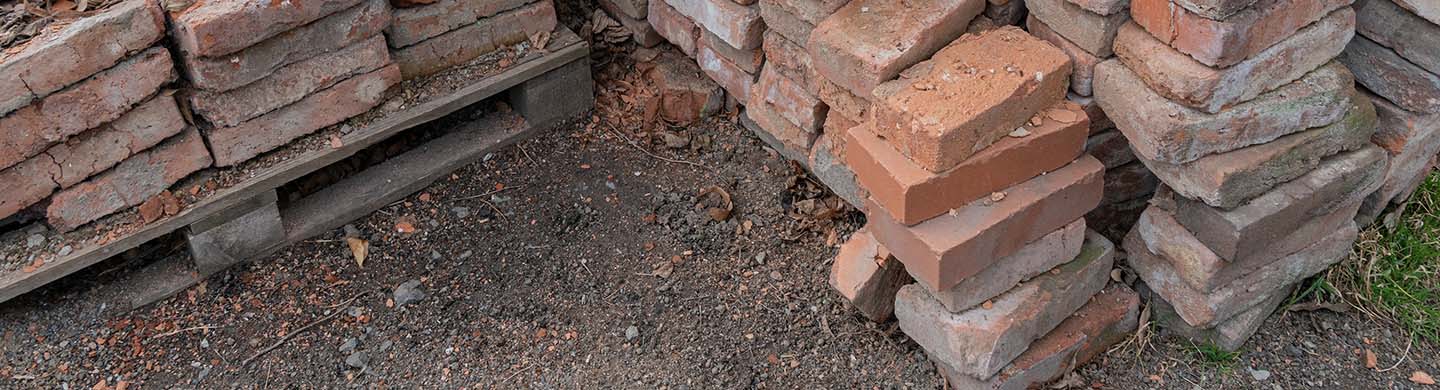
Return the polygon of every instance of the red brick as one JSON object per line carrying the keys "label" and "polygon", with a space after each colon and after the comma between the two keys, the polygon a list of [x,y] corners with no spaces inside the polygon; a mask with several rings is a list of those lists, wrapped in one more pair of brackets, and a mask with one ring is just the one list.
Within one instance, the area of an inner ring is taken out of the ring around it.
{"label": "red brick", "polygon": [[[875,89],[874,130],[918,165],[933,172],[946,171],[1015,130],[1064,98],[1071,66],[1070,60],[1063,52],[1017,28],[1008,26],[975,35],[966,35],[935,54],[933,58],[908,69],[899,79],[885,83]],[[1077,122],[1078,112],[1046,111],[1047,119],[1065,119],[1055,115],[1076,118],[1061,122]]]}
{"label": "red brick", "polygon": [[1173,0],[1187,10],[1213,20],[1221,20],[1225,19],[1239,11],[1257,2],[1257,0]]}
{"label": "red brick", "polygon": [[1288,295],[1287,287],[1316,274],[1347,257],[1359,233],[1352,221],[1345,221],[1345,225],[1339,230],[1332,232],[1300,251],[1275,261],[1211,292],[1202,292],[1191,288],[1180,280],[1170,262],[1149,251],[1136,232],[1132,232],[1127,238],[1124,245],[1129,263],[1139,277],[1158,295],[1170,303],[1185,323],[1198,328],[1211,328],[1280,294]]}
{"label": "red brick", "polygon": [[817,97],[829,107],[833,111],[851,118],[869,118],[872,106],[871,102],[865,98],[860,97],[855,95],[843,87],[822,78],[819,84],[818,89]]}
{"label": "red brick", "polygon": [[1194,327],[1185,322],[1168,302],[1155,296],[1153,292],[1146,292],[1153,321],[1167,332],[1186,338],[1197,344],[1206,344],[1231,352],[1239,351],[1243,346],[1244,342],[1248,340],[1280,305],[1285,303],[1296,286],[1283,287],[1280,293],[1272,294],[1270,298],[1209,328]]}
{"label": "red brick", "polygon": [[[1280,185],[1240,206],[1228,210],[1211,207],[1199,201],[1176,196],[1172,206],[1166,208],[1174,211],[1177,220],[1221,258],[1236,259],[1247,253],[1257,253],[1318,217],[1359,201],[1381,184],[1386,164],[1385,154],[1379,147],[1369,146],[1356,151],[1344,153],[1325,159],[1319,167],[1287,183]],[[1168,189],[1157,193],[1156,198],[1163,199]]]}
{"label": "red brick", "polygon": [[1145,162],[1164,182],[1179,194],[1188,198],[1200,200],[1214,207],[1233,208],[1279,185],[1311,171],[1321,163],[1322,159],[1344,151],[1355,150],[1368,145],[1376,125],[1375,108],[1365,99],[1357,95],[1351,100],[1352,107],[1346,117],[1332,124],[1284,136],[1273,141],[1218,154],[1210,155],[1185,164],[1172,164],[1155,161]]}
{"label": "red brick", "polygon": [[47,148],[85,130],[91,129],[118,118],[132,107],[155,93],[161,86],[174,80],[176,76],[168,51],[163,48],[153,48],[128,58],[85,81],[52,94],[43,99],[0,118],[0,169],[11,166],[43,151]]}
{"label": "red brick", "polygon": [[1132,0],[1131,13],[1133,20],[1159,40],[1205,65],[1213,67],[1230,67],[1291,36],[1304,27],[1331,14],[1336,10],[1351,4],[1355,0],[1261,0],[1225,19],[1215,20],[1192,12],[1168,0]]}
{"label": "red brick", "polygon": [[1066,0],[1077,5],[1081,8],[1094,13],[1102,15],[1111,15],[1123,11],[1127,11],[1131,6],[1131,0]]}
{"label": "red brick", "polygon": [[1072,71],[1070,75],[1070,91],[1081,96],[1092,96],[1093,69],[1104,59],[1095,56],[1057,33],[1034,16],[1029,16],[1026,21],[1027,30],[1033,35],[1048,42],[1062,50],[1072,61]]}
{"label": "red brick", "polygon": [[1076,258],[1081,252],[1086,234],[1086,225],[1084,219],[1078,219],[1027,244],[1015,253],[997,261],[993,265],[947,289],[938,291],[926,290],[949,311],[955,313],[962,313],[996,297],[1041,274]]}
{"label": "red brick", "polygon": [[755,49],[742,50],[732,47],[715,35],[706,30],[702,30],[700,39],[704,41],[703,45],[712,49],[715,53],[728,60],[746,73],[755,74],[759,74],[762,66],[765,62],[765,55],[762,49],[758,45]]}
{"label": "red brick", "polygon": [[[1398,205],[1391,214],[1399,215],[1403,214],[1406,205],[1405,201],[1412,195],[1434,170],[1437,165],[1437,159],[1433,156],[1412,168],[1400,169],[1393,167],[1387,170],[1386,181],[1377,189],[1364,199],[1355,218],[1357,224],[1368,226],[1391,204]],[[1429,137],[1433,139],[1438,137]]]}
{"label": "red brick", "polygon": [[1171,212],[1153,205],[1144,211],[1134,228],[1138,233],[1139,241],[1148,251],[1166,259],[1177,277],[1192,289],[1206,293],[1212,292],[1248,275],[1289,255],[1300,251],[1349,224],[1359,206],[1359,202],[1353,202],[1330,213],[1318,216],[1258,251],[1241,253],[1235,258],[1223,258],[1213,252],[1177,221]]}
{"label": "red brick", "polygon": [[767,31],[763,46],[766,67],[773,67],[781,76],[800,84],[810,94],[818,97],[821,84],[826,82],[815,70],[808,52],[798,44],[773,31]]}
{"label": "red brick", "polygon": [[766,102],[760,90],[756,89],[752,93],[747,101],[745,109],[745,115],[755,125],[751,130],[784,157],[795,161],[804,162],[808,160],[810,150],[818,135],[815,131],[808,131],[791,123],[778,113],[771,103]]}
{"label": "red brick", "polygon": [[1354,13],[1348,8],[1342,8],[1262,51],[1230,67],[1219,69],[1205,65],[1159,41],[1135,24],[1127,24],[1116,38],[1115,51],[1119,58],[1157,93],[1176,102],[1209,113],[1215,113],[1232,105],[1250,100],[1263,93],[1296,80],[1339,55],[1354,33]]}
{"label": "red brick", "polygon": [[190,174],[210,166],[212,161],[203,140],[196,131],[192,128],[151,149],[128,158],[113,168],[82,183],[54,195],[47,209],[47,218],[50,225],[61,232],[68,231],[105,216],[140,204],[150,197],[161,192]]}
{"label": "red brick", "polygon": [[622,14],[630,18],[643,20],[647,17],[648,11],[648,0],[598,0],[599,5],[608,11],[615,10],[611,13],[617,13]]}
{"label": "red brick", "polygon": [[312,94],[299,101],[236,126],[210,129],[204,132],[215,156],[216,166],[231,166],[286,144],[291,140],[365,112],[382,101],[386,90],[400,81],[399,68],[393,64],[375,71],[350,78],[324,90]]}
{"label": "red brick", "polygon": [[707,31],[714,34],[733,47],[739,50],[752,50],[760,47],[765,29],[765,24],[760,15],[759,7],[742,5],[728,0],[654,0],[667,2],[676,10],[693,20]]}
{"label": "red brick", "polygon": [[768,30],[767,35],[773,33],[778,34],[789,40],[796,42],[807,42],[809,37],[819,20],[812,22],[807,21],[794,14],[784,5],[782,0],[759,0],[760,12]]}
{"label": "red brick", "polygon": [[[780,7],[804,21],[813,24],[817,24],[834,13],[840,8],[847,4],[851,0],[777,0],[775,3]],[[762,3],[769,0],[761,0]],[[805,40],[799,40],[796,42],[802,42]]]}
{"label": "red brick", "polygon": [[556,11],[551,1],[540,1],[520,8],[507,11],[405,48],[392,51],[392,58],[398,64],[405,79],[427,76],[470,61],[484,54],[492,52],[502,47],[526,41],[533,34],[553,31],[557,24]]}
{"label": "red brick", "polygon": [[1007,137],[950,169],[939,173],[932,172],[910,160],[873,132],[868,124],[851,129],[848,138],[848,160],[863,186],[870,191],[872,201],[882,205],[891,218],[904,225],[913,225],[940,215],[1047,172],[1066,166],[1080,155],[1089,126],[1075,105],[1067,102],[1051,109],[1072,112],[1076,119],[1070,122],[1046,120],[1039,126],[1024,125],[1031,135],[1020,138]]}
{"label": "red brick", "polygon": [[988,378],[996,374],[1026,350],[1035,341],[1051,331],[1088,302],[1090,298],[1105,287],[1113,264],[1115,248],[1109,241],[1090,231],[1086,236],[1084,246],[1079,256],[995,298],[991,307],[977,307],[961,313],[951,313],[919,285],[910,285],[902,288],[896,296],[895,313],[900,328],[927,352],[931,359],[940,362],[955,373],[980,378]]}
{"label": "red brick", "polygon": [[[983,11],[985,0],[920,0],[899,2],[888,0],[853,0],[817,25],[806,45],[818,71],[829,80],[847,89],[856,96],[869,100],[872,90],[881,83],[894,78],[903,70],[926,59],[964,33],[970,21]],[[906,23],[895,23],[902,19]]]}
{"label": "red brick", "polygon": [[[1422,168],[1429,156],[1435,156],[1440,145],[1440,120],[1440,115],[1418,115],[1401,109],[1383,98],[1366,93],[1367,100],[1373,102],[1378,115],[1378,124],[1371,141],[1386,150],[1391,157],[1385,185],[1381,187],[1382,198],[1390,199],[1400,194],[1394,193],[1409,187],[1400,183],[1408,182],[1418,172],[1429,171]],[[1395,172],[1408,172],[1408,175],[1394,175]]]}
{"label": "red brick", "polygon": [[1345,51],[1338,59],[1353,72],[1357,81],[1375,94],[1382,96],[1405,110],[1426,114],[1440,113],[1440,75],[1430,73],[1401,57],[1394,51],[1378,44],[1362,35],[1357,35],[1349,43]]}
{"label": "red brick", "polygon": [[[614,2],[610,1],[600,1],[599,4],[601,8],[617,21],[626,29],[631,32],[631,37],[636,43],[642,47],[653,47],[666,40],[659,34],[643,15],[638,18],[630,16],[620,9],[615,8]],[[641,4],[643,11],[645,6]]]}
{"label": "red brick", "polygon": [[1126,286],[1111,285],[1098,293],[1087,303],[1043,337],[1030,344],[1029,348],[996,375],[984,380],[956,372],[946,365],[937,363],[941,373],[949,382],[950,388],[967,389],[1021,390],[1039,387],[1060,378],[1065,374],[1081,367],[1113,345],[1127,339],[1138,325],[1139,307],[1139,296]]}
{"label": "red brick", "polygon": [[1354,79],[1345,67],[1333,62],[1296,81],[1215,114],[1208,114],[1168,100],[1151,89],[1132,71],[1114,59],[1097,65],[1095,85],[1096,98],[1108,116],[1126,136],[1135,152],[1147,159],[1177,164],[1193,161],[1207,155],[1225,152],[1265,142],[1306,129],[1323,126],[1339,120],[1350,107]]}
{"label": "red brick", "polygon": [[1407,10],[1434,24],[1440,25],[1440,3],[1424,0],[1395,0],[1396,3]]}
{"label": "red brick", "polygon": [[270,75],[283,66],[297,62],[328,52],[340,49],[380,33],[391,21],[391,9],[385,0],[366,0],[361,4],[317,20],[302,27],[288,30],[232,53],[210,57],[200,57],[192,55],[182,55],[182,65],[189,80],[199,89],[221,92],[241,87]]}
{"label": "red brick", "polygon": [[864,228],[854,233],[845,243],[841,245],[832,265],[828,283],[864,315],[873,321],[880,322],[888,321],[893,315],[895,295],[900,288],[911,281],[902,264],[891,255],[888,250],[878,244]]}
{"label": "red brick", "polygon": [[724,92],[718,85],[703,74],[694,61],[673,52],[662,52],[655,61],[655,68],[648,72],[649,79],[658,91],[660,102],[660,117],[668,122],[680,124],[688,124],[698,119],[718,113],[724,103]]}
{"label": "red brick", "polygon": [[482,19],[490,18],[502,12],[519,8],[533,2],[533,0],[440,0],[435,3],[424,7],[406,8],[394,10],[392,24],[385,30],[391,47],[403,48],[477,22]]}
{"label": "red brick", "polygon": [[1108,170],[1136,161],[1136,156],[1129,146],[1128,142],[1118,130],[1111,130],[1089,136],[1086,141],[1084,151],[1102,162]]}
{"label": "red brick", "polygon": [[390,63],[389,52],[383,36],[376,36],[337,51],[327,53],[280,68],[271,75],[242,87],[225,92],[195,91],[189,98],[191,109],[212,124],[221,127],[236,125],[297,101],[312,93],[329,87],[340,81],[358,74],[368,73]]}
{"label": "red brick", "polygon": [[906,226],[889,217],[890,212],[881,212],[882,206],[872,200],[868,204],[871,232],[904,263],[912,276],[932,290],[944,290],[990,266],[997,260],[1014,253],[1025,245],[1079,218],[1098,204],[1102,195],[1102,165],[1091,157],[1084,156],[1069,165],[1005,189],[1003,199],[984,198],[913,226]]}
{"label": "red brick", "polygon": [[188,55],[204,57],[216,57],[237,52],[267,39],[359,4],[364,0],[289,0],[278,2],[234,1],[205,1],[195,3],[182,11],[171,14],[173,29],[172,34],[180,49]]}
{"label": "red brick", "polygon": [[649,10],[647,19],[658,33],[688,56],[695,56],[696,48],[700,35],[700,29],[692,20],[670,6],[663,0],[649,1]]}
{"label": "red brick", "polygon": [[793,124],[808,131],[818,131],[824,123],[825,117],[828,111],[828,107],[808,92],[798,83],[780,75],[773,66],[766,66],[755,86],[764,97],[765,102],[770,103],[780,115]]}
{"label": "red brick", "polygon": [[1109,15],[1101,15],[1087,10],[1068,0],[1026,0],[1031,16],[1043,22],[1055,32],[1091,54],[1101,58],[1109,58],[1112,54],[1111,47],[1118,29],[1129,20],[1129,12],[1119,12]]}
{"label": "red brick", "polygon": [[710,47],[703,39],[698,42],[695,57],[700,67],[709,77],[713,79],[732,96],[741,97],[750,96],[752,88],[755,82],[756,75],[746,72],[740,67],[722,56]]}
{"label": "red brick", "polygon": [[126,57],[149,47],[165,35],[164,15],[156,1],[132,0],[119,3],[95,15],[76,20],[55,31],[48,31],[20,47],[18,52],[0,52],[0,117],[61,89],[82,81],[114,65]]}

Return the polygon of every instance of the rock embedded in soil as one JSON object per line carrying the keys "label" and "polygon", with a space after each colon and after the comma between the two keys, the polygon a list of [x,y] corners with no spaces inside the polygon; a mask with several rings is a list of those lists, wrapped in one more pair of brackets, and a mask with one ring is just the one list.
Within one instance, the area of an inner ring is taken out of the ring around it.
{"label": "rock embedded in soil", "polygon": [[392,294],[392,299],[397,307],[420,302],[427,296],[421,285],[420,279],[412,279],[401,284],[395,288]]}

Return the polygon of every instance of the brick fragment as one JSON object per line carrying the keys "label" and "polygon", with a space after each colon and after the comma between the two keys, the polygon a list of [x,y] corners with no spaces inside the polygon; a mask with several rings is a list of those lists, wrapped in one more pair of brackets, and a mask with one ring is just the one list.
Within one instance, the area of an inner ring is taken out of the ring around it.
{"label": "brick fragment", "polygon": [[1109,204],[1137,198],[1146,197],[1154,192],[1160,182],[1156,175],[1140,162],[1133,162],[1113,169],[1107,169],[1104,176],[1104,195],[1101,201],[1102,204]]}
{"label": "brick fragment", "polygon": [[1433,156],[1424,163],[1417,166],[1412,170],[1389,169],[1386,174],[1387,180],[1381,187],[1373,192],[1362,202],[1355,218],[1356,223],[1365,226],[1373,223],[1388,206],[1393,204],[1399,206],[1389,213],[1396,215],[1403,214],[1407,204],[1406,200],[1412,195],[1434,170],[1437,165],[1437,160]]}
{"label": "brick fragment", "polygon": [[1354,33],[1354,13],[1348,8],[1343,8],[1320,20],[1301,29],[1293,35],[1230,67],[1219,69],[1205,65],[1161,42],[1135,24],[1129,24],[1122,29],[1116,40],[1115,50],[1118,57],[1157,93],[1176,102],[1210,113],[1215,113],[1232,105],[1250,100],[1263,93],[1298,79],[1339,55]]}
{"label": "brick fragment", "polygon": [[1402,202],[1429,170],[1430,158],[1440,152],[1440,131],[1435,131],[1440,125],[1440,115],[1419,115],[1403,110],[1381,97],[1366,94],[1368,100],[1374,103],[1379,119],[1372,142],[1385,149],[1390,157],[1390,164],[1387,170],[1384,184],[1367,198],[1362,213],[1369,215],[1377,215],[1387,204]]}
{"label": "brick fragment", "polygon": [[540,1],[513,10],[507,11],[405,48],[392,51],[392,58],[398,64],[405,80],[433,74],[470,61],[484,54],[492,52],[501,47],[524,42],[533,34],[553,31],[557,24],[555,9],[551,1]]}
{"label": "brick fragment", "polygon": [[807,131],[818,131],[824,123],[828,108],[824,103],[804,89],[800,84],[780,75],[773,66],[766,66],[755,87],[763,97],[765,101],[773,106],[775,111],[791,123]]}
{"label": "brick fragment", "polygon": [[1089,136],[1086,141],[1084,151],[1103,163],[1106,169],[1112,169],[1136,161],[1136,157],[1122,133],[1117,130],[1110,130]]}
{"label": "brick fragment", "polygon": [[822,79],[819,83],[817,97],[834,111],[851,118],[868,118],[871,111],[872,104],[868,99],[857,96],[846,89],[828,80]]}
{"label": "brick fragment", "polygon": [[704,41],[703,45],[711,49],[720,56],[728,60],[746,73],[753,74],[759,74],[765,61],[765,55],[763,50],[759,47],[747,50],[743,50],[732,47],[715,35],[706,30],[702,30],[700,39]]}
{"label": "brick fragment", "polygon": [[896,292],[911,281],[902,264],[889,253],[884,247],[880,246],[864,228],[854,233],[846,242],[842,244],[832,266],[829,278],[829,284],[866,317],[873,321],[880,322],[888,321],[893,315]]}
{"label": "brick fragment", "polygon": [[1225,19],[1215,20],[1197,14],[1169,0],[1134,0],[1130,12],[1135,21],[1158,40],[1207,66],[1224,68],[1237,64],[1286,39],[1301,29],[1351,4],[1354,0],[1261,0]]}
{"label": "brick fragment", "polygon": [[1258,251],[1239,253],[1235,258],[1222,258],[1203,244],[1187,229],[1176,220],[1172,212],[1156,206],[1149,207],[1141,215],[1134,228],[1138,233],[1139,240],[1149,252],[1167,260],[1177,278],[1196,291],[1208,293],[1223,287],[1293,253],[1300,251],[1340,229],[1350,222],[1359,206],[1359,202],[1353,201],[1330,213],[1316,216],[1310,221],[1283,235]]}
{"label": "brick fragment", "polygon": [[120,117],[134,105],[147,99],[165,84],[175,80],[176,76],[168,51],[163,48],[152,48],[128,58],[84,81],[66,88],[0,118],[0,170],[43,152],[48,147],[83,131],[94,128]]}
{"label": "brick fragment", "polygon": [[1097,57],[1107,58],[1112,55],[1111,47],[1118,29],[1130,19],[1129,13],[1119,12],[1108,15],[1101,15],[1082,8],[1078,5],[1067,0],[1026,0],[1031,16],[1043,22],[1057,33]]}
{"label": "brick fragment", "polygon": [[798,44],[773,31],[767,31],[763,46],[765,66],[772,67],[782,76],[799,84],[812,95],[818,97],[821,83],[827,82],[815,70],[808,52]]}
{"label": "brick fragment", "polygon": [[772,104],[765,101],[762,93],[757,89],[752,92],[746,104],[744,116],[752,122],[751,130],[784,157],[796,161],[803,162],[808,161],[809,152],[819,134],[813,131],[808,131],[793,124],[780,115]]}
{"label": "brick fragment", "polygon": [[655,61],[655,68],[647,73],[653,85],[657,87],[660,101],[660,118],[672,123],[685,124],[718,113],[724,103],[724,92],[718,85],[703,74],[696,63],[688,58],[669,52],[662,52]]}
{"label": "brick fragment", "polygon": [[1057,33],[1043,22],[1031,15],[1027,17],[1026,24],[1028,32],[1036,37],[1044,40],[1057,47],[1072,59],[1072,71],[1070,75],[1070,91],[1081,96],[1092,96],[1093,69],[1104,60],[1094,55]]}
{"label": "brick fragment", "polygon": [[937,173],[929,171],[901,153],[872,131],[867,123],[851,129],[848,136],[848,160],[863,186],[871,192],[871,200],[883,206],[883,211],[900,224],[913,225],[945,213],[1042,174],[1068,165],[1080,155],[1088,127],[1078,108],[1073,103],[1063,102],[1050,109],[1070,112],[1075,119],[1069,122],[1044,119],[1039,127],[1026,124],[1023,128],[1031,134],[1025,137],[1007,137],[974,155],[951,169]]}
{"label": "brick fragment", "polygon": [[1084,219],[1078,219],[1029,243],[1016,252],[997,261],[991,266],[947,289],[938,291],[926,290],[951,313],[962,313],[998,296],[1026,281],[1074,259],[1079,255],[1086,237],[1086,227]]}
{"label": "brick fragment", "polygon": [[161,192],[190,174],[210,166],[212,161],[203,140],[193,127],[153,148],[130,157],[111,169],[84,182],[55,194],[47,210],[47,222],[56,230],[65,232],[105,216],[140,204],[150,197]]}
{"label": "brick fragment", "polygon": [[1225,19],[1239,11],[1257,2],[1257,0],[1173,0],[1177,3],[1189,11],[1213,20],[1221,20]]}
{"label": "brick fragment", "polygon": [[385,91],[400,81],[399,68],[393,64],[369,73],[358,75],[310,95],[299,101],[236,126],[207,129],[205,133],[215,157],[215,164],[222,167],[234,165],[283,145],[294,139],[362,113],[377,105],[383,100]]}
{"label": "brick fragment", "polygon": [[533,0],[439,0],[433,4],[421,7],[394,9],[391,24],[385,30],[390,46],[398,48],[403,48],[477,22],[482,19],[490,18],[503,12],[519,8],[535,1]]}
{"label": "brick fragment", "polygon": [[696,48],[700,35],[700,29],[690,18],[680,13],[663,0],[649,1],[647,20],[660,35],[688,56],[694,56]]}
{"label": "brick fragment", "polygon": [[391,21],[391,9],[386,0],[367,0],[360,4],[298,28],[288,30],[232,53],[210,57],[183,55],[181,61],[187,78],[198,88],[218,92],[228,91],[264,78],[283,66],[345,47],[380,33]]}
{"label": "brick fragment", "polygon": [[368,73],[390,63],[389,52],[383,36],[377,35],[368,39],[345,48],[282,67],[269,76],[239,88],[224,92],[197,90],[189,97],[191,109],[212,124],[222,127],[236,125],[297,101],[312,93],[329,87],[340,81],[358,74]]}
{"label": "brick fragment", "polygon": [[695,23],[738,50],[752,50],[760,47],[765,29],[765,24],[761,17],[759,7],[743,5],[727,0],[654,0],[667,2],[677,11],[695,21]]}
{"label": "brick fragment", "polygon": [[1432,74],[1440,74],[1440,25],[1426,20],[1403,8],[1392,0],[1362,0],[1355,3],[1358,29],[1360,33],[1374,42],[1393,50],[1400,56]]}
{"label": "brick fragment", "polygon": [[956,372],[951,368],[936,361],[939,371],[949,382],[951,388],[966,389],[1021,390],[1037,387],[1058,379],[1070,372],[1081,367],[1113,345],[1126,339],[1134,330],[1138,323],[1140,297],[1126,286],[1111,285],[1098,293],[1087,303],[1043,337],[1032,343],[1028,349],[997,374],[985,380],[981,380]]}
{"label": "brick fragment", "polygon": [[172,35],[181,50],[191,56],[216,57],[234,53],[273,37],[308,24],[329,15],[351,8],[365,0],[290,0],[281,2],[234,1],[213,1],[199,2],[181,11],[171,13],[173,29]]}
{"label": "brick fragment", "polygon": [[1208,344],[1226,351],[1239,351],[1244,344],[1276,309],[1288,299],[1295,286],[1288,286],[1283,288],[1281,293],[1275,294],[1259,304],[1217,324],[1212,328],[1200,328],[1189,325],[1176,313],[1174,307],[1164,300],[1159,298],[1152,292],[1146,291],[1147,299],[1150,303],[1152,317],[1156,323],[1169,332],[1188,339],[1199,344]]}
{"label": "brick fragment", "polygon": [[[1174,206],[1166,209],[1173,210],[1177,220],[1221,258],[1236,259],[1247,253],[1258,253],[1316,218],[1357,202],[1381,184],[1386,165],[1385,153],[1379,147],[1369,146],[1355,151],[1343,153],[1326,159],[1315,169],[1291,181],[1278,186],[1238,207],[1228,210],[1211,207],[1199,201],[1181,197],[1174,197]],[[1164,198],[1163,193],[1155,198]]]}
{"label": "brick fragment", "polygon": [[981,378],[988,378],[996,374],[1028,348],[1033,342],[1052,330],[1086,303],[1105,286],[1114,258],[1114,245],[1097,234],[1088,232],[1081,253],[1075,259],[1039,276],[995,298],[989,308],[979,307],[960,313],[951,313],[918,284],[902,287],[896,297],[895,314],[901,329],[927,352],[931,358],[947,366],[956,373]]}
{"label": "brick fragment", "polygon": [[[927,58],[962,34],[971,20],[983,11],[985,0],[923,0],[899,2],[888,0],[856,0],[850,2],[817,25],[806,45],[819,72],[829,80],[847,89],[856,96],[869,99],[872,90],[881,83],[895,77],[903,70]],[[906,23],[895,23],[903,19]]]}
{"label": "brick fragment", "polygon": [[1395,51],[1380,45],[1362,35],[1357,35],[1349,43],[1345,51],[1338,59],[1353,72],[1357,81],[1374,93],[1384,97],[1404,109],[1420,113],[1431,114],[1440,113],[1440,75],[1430,73],[1411,62],[1399,56]]}
{"label": "brick fragment", "polygon": [[1285,135],[1311,128],[1323,126],[1339,120],[1350,107],[1350,100],[1353,90],[1353,77],[1344,66],[1331,62],[1296,81],[1214,114],[1209,114],[1168,100],[1151,89],[1132,71],[1114,59],[1096,66],[1095,96],[1108,116],[1126,136],[1135,152],[1148,159],[1176,164],[1186,163],[1207,155],[1225,152],[1252,145],[1268,142]]}
{"label": "brick fragment", "polygon": [[1322,159],[1344,151],[1355,150],[1368,145],[1376,124],[1375,107],[1357,94],[1351,101],[1352,107],[1346,117],[1332,124],[1284,136],[1267,143],[1249,146],[1232,151],[1207,156],[1185,164],[1174,164],[1148,160],[1144,163],[1177,193],[1188,198],[1200,200],[1211,206],[1222,208],[1233,208],[1279,185],[1309,172],[1321,163]]}
{"label": "brick fragment", "polygon": [[[936,291],[946,289],[990,266],[997,260],[1016,252],[1027,243],[1039,238],[1079,218],[1098,204],[1102,194],[1102,165],[1091,157],[1083,156],[1076,161],[1064,167],[1013,186],[1003,191],[1004,197],[997,201],[987,197],[913,226],[906,226],[892,219],[889,212],[872,212],[868,214],[872,234],[906,264],[906,268],[917,281]],[[882,206],[871,200],[867,206],[868,210],[881,211]]]}
{"label": "brick fragment", "polygon": [[55,31],[47,31],[19,48],[18,52],[0,52],[0,117],[64,88],[82,81],[116,64],[127,57],[149,47],[165,35],[164,14],[156,1],[130,0],[116,4],[98,14],[85,17],[70,23]]}
{"label": "brick fragment", "polygon": [[695,57],[700,67],[709,77],[713,79],[732,96],[741,97],[750,96],[756,79],[755,74],[745,72],[744,69],[719,54],[702,39],[698,42]]}
{"label": "brick fragment", "polygon": [[1124,244],[1130,265],[1141,279],[1158,295],[1170,303],[1185,323],[1197,328],[1210,329],[1277,295],[1288,295],[1287,287],[1315,274],[1344,259],[1358,236],[1358,230],[1352,221],[1345,221],[1345,225],[1298,252],[1289,255],[1209,293],[1201,292],[1187,286],[1176,274],[1170,262],[1149,251],[1140,240],[1137,233],[1131,232]]}
{"label": "brick fragment", "polygon": [[917,164],[935,173],[948,170],[1036,117],[1070,123],[1081,121],[1078,113],[1067,110],[1046,110],[1064,98],[1072,62],[1063,52],[1015,27],[1007,26],[975,35],[965,35],[927,60],[905,71],[901,78],[882,84],[873,91],[875,97],[874,130]]}

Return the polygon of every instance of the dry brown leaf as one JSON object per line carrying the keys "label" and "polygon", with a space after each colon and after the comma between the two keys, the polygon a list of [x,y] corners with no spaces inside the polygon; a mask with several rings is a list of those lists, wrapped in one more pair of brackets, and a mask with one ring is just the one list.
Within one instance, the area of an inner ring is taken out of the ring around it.
{"label": "dry brown leaf", "polygon": [[1410,381],[1418,384],[1427,385],[1435,385],[1436,383],[1435,379],[1429,374],[1423,371],[1417,371],[1419,370],[1413,372],[1409,379]]}
{"label": "dry brown leaf", "polygon": [[357,237],[347,237],[346,242],[357,264],[362,269],[368,254],[368,241]]}
{"label": "dry brown leaf", "polygon": [[1364,351],[1365,367],[1371,369],[1375,369],[1378,365],[1378,359],[1376,354],[1370,349],[1367,349]]}

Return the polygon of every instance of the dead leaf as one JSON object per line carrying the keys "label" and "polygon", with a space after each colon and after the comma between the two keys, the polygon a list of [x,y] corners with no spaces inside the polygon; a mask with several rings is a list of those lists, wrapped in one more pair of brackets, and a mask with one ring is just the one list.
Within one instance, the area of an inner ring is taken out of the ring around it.
{"label": "dead leaf", "polygon": [[723,207],[711,207],[706,211],[712,219],[716,221],[724,221],[729,219],[734,206],[730,194],[722,188],[718,186],[711,186],[701,190],[697,196],[697,202],[703,200],[705,195],[713,193],[719,195],[723,203]]}
{"label": "dead leaf", "polygon": [[1365,367],[1371,369],[1375,369],[1378,365],[1378,359],[1376,354],[1370,349],[1367,349],[1364,351]]}
{"label": "dead leaf", "polygon": [[548,44],[551,39],[551,32],[547,30],[536,33],[530,36],[530,42],[532,47],[536,49],[544,49]]}
{"label": "dead leaf", "polygon": [[360,268],[363,268],[364,262],[368,254],[368,241],[357,237],[346,237],[346,241],[348,246],[351,251],[353,257]]}
{"label": "dead leaf", "polygon": [[1413,372],[1409,379],[1410,381],[1418,384],[1427,385],[1435,385],[1436,382],[1432,376],[1426,372],[1417,370]]}

